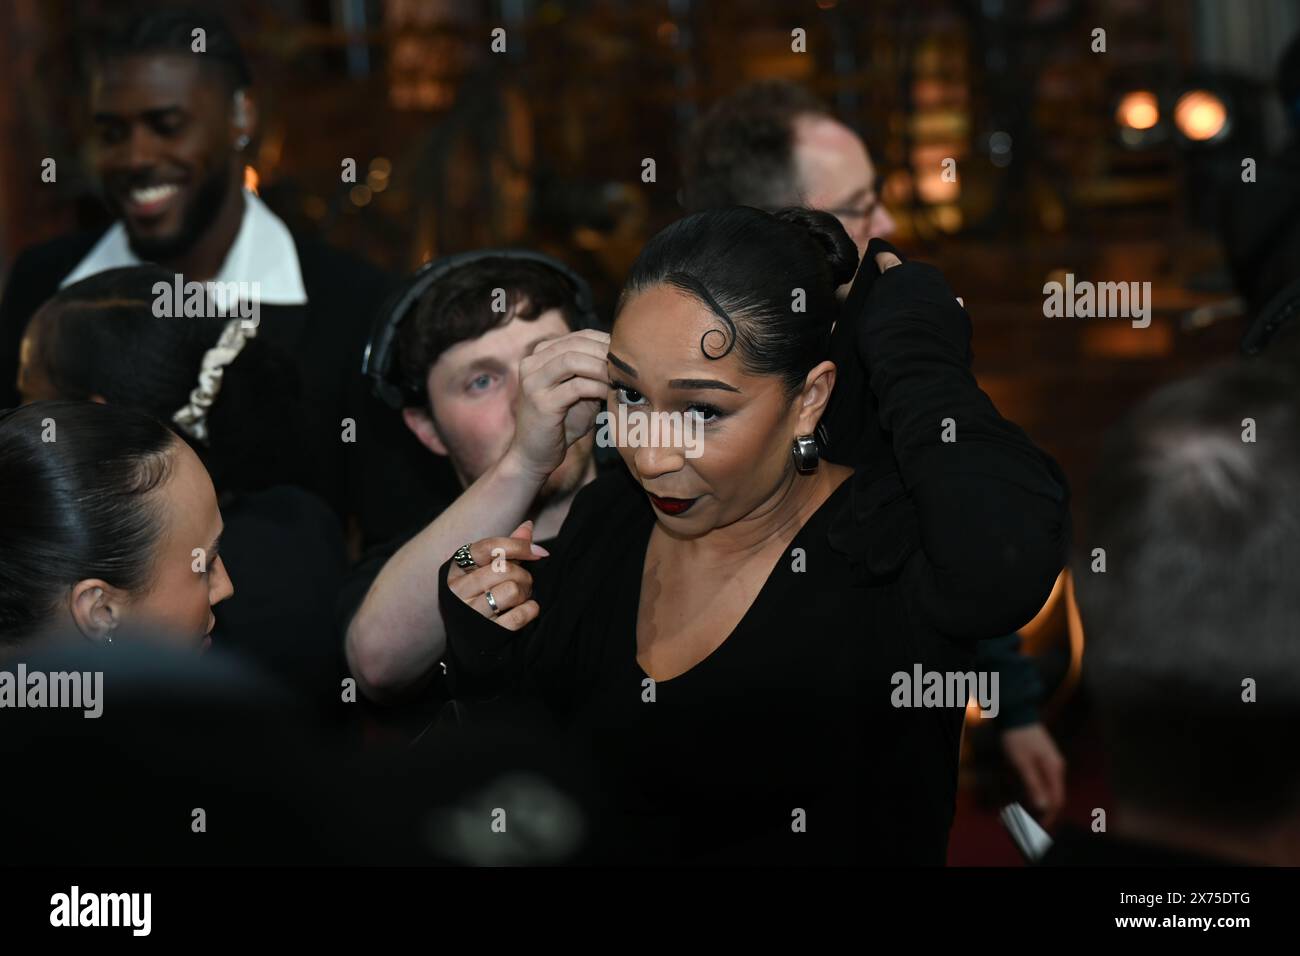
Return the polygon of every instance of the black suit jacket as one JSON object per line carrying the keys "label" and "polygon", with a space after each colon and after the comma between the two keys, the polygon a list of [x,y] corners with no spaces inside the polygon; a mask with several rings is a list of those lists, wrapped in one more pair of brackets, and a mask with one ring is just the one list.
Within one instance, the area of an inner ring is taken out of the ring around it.
{"label": "black suit jacket", "polygon": [[[307,306],[262,305],[259,336],[278,344],[298,360],[304,400],[304,421],[284,424],[302,431],[312,459],[310,489],[322,495],[345,522],[357,521],[365,543],[379,543],[399,534],[426,513],[435,499],[434,489],[447,482],[446,467],[412,437],[397,414],[372,397],[359,369],[374,315],[397,280],[369,263],[309,237],[293,235],[308,300]],[[20,342],[31,317],[99,240],[103,232],[59,238],[27,249],[14,260],[0,308],[0,408],[18,404],[16,381]],[[343,419],[355,421],[355,441],[345,443]]]}

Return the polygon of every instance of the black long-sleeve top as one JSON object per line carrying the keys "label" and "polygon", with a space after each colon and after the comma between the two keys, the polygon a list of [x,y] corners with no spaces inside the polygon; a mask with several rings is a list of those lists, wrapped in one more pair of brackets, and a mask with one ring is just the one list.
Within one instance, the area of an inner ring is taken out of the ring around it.
{"label": "black long-sleeve top", "polygon": [[[622,821],[622,844],[610,852],[626,862],[943,862],[953,813],[964,699],[952,707],[898,707],[896,673],[967,671],[975,641],[1012,632],[1039,611],[1065,558],[1068,535],[1067,486],[1058,466],[997,412],[970,372],[970,321],[935,268],[909,261],[876,278],[871,249],[830,344],[840,375],[827,417],[828,458],[857,467],[802,527],[736,628],[710,656],[677,678],[652,684],[637,663],[636,623],[644,558],[655,519],[651,504],[625,468],[604,475],[580,492],[548,558],[529,564],[541,616],[518,633],[501,628],[453,596],[440,569],[440,601],[449,636],[449,670],[456,694],[472,696],[513,692],[539,696],[601,773]],[[956,440],[944,441],[945,419],[952,419]]]}

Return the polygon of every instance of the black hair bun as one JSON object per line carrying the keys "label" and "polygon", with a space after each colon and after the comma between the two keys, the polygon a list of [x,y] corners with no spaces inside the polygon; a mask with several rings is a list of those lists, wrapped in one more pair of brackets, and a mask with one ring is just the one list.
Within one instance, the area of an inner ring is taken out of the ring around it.
{"label": "black hair bun", "polygon": [[829,213],[802,207],[787,207],[774,213],[776,218],[804,230],[824,251],[837,288],[853,279],[859,266],[859,257],[857,247],[837,218]]}

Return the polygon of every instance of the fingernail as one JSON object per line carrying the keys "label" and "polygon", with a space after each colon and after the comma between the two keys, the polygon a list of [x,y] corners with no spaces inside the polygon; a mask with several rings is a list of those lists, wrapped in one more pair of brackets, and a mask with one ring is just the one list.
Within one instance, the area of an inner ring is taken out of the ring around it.
{"label": "fingernail", "polygon": [[535,556],[545,557],[549,556],[549,551],[536,544],[532,544],[530,549]]}

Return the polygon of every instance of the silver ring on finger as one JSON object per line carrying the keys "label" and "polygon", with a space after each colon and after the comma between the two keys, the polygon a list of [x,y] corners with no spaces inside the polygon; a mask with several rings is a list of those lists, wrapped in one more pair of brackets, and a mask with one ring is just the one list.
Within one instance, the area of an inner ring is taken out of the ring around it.
{"label": "silver ring on finger", "polygon": [[477,567],[476,563],[470,552],[470,544],[465,544],[460,547],[454,552],[453,558],[460,569],[465,570]]}
{"label": "silver ring on finger", "polygon": [[499,614],[500,613],[500,609],[491,591],[487,590],[485,593],[485,598],[494,615]]}

